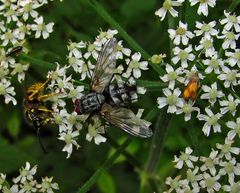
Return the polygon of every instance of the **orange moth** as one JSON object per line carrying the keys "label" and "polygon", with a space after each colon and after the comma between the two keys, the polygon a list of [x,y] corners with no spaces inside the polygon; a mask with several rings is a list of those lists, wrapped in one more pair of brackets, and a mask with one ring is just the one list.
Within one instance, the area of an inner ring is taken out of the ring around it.
{"label": "orange moth", "polygon": [[191,99],[192,101],[196,101],[194,100],[196,99],[199,86],[199,78],[198,73],[194,73],[189,79],[189,81],[187,85],[184,89],[183,94],[183,99],[184,97],[185,101],[189,101]]}

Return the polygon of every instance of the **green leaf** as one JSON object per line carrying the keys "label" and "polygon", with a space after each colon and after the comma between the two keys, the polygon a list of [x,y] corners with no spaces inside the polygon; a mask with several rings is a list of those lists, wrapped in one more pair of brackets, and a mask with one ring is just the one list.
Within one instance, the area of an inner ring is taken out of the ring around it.
{"label": "green leaf", "polygon": [[108,172],[104,171],[105,172],[102,172],[97,182],[97,184],[98,186],[101,191],[101,192],[106,193],[115,193],[116,191],[116,189],[114,181],[110,174]]}
{"label": "green leaf", "polygon": [[121,12],[127,17],[134,17],[142,15],[143,13],[147,11],[152,10],[155,4],[155,0],[147,0],[149,1],[143,0],[128,0],[124,2],[121,8]]}
{"label": "green leaf", "polygon": [[17,138],[18,135],[20,130],[20,121],[19,112],[18,114],[15,110],[10,116],[8,119],[7,126],[8,130],[10,134],[13,138]]}
{"label": "green leaf", "polygon": [[31,156],[26,153],[23,152],[15,146],[14,145],[10,145],[4,138],[0,138],[0,172],[7,173],[14,171],[15,171],[20,168],[19,167],[19,166],[24,165],[25,162],[28,161],[32,161],[34,160]]}

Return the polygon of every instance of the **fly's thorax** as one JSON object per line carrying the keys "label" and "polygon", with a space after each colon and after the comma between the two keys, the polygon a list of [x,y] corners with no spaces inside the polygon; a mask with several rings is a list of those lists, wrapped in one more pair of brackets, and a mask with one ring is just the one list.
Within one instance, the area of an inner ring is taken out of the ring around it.
{"label": "fly's thorax", "polygon": [[94,92],[90,92],[90,93],[82,97],[80,103],[81,101],[81,112],[84,113],[89,113],[100,110],[102,106],[105,102],[105,96],[101,93]]}
{"label": "fly's thorax", "polygon": [[128,85],[124,83],[125,84],[110,84],[106,93],[107,94],[109,95],[109,103],[111,103],[115,105],[118,105],[123,103],[127,103],[131,102],[133,97],[132,96],[136,94],[136,86],[134,85]]}

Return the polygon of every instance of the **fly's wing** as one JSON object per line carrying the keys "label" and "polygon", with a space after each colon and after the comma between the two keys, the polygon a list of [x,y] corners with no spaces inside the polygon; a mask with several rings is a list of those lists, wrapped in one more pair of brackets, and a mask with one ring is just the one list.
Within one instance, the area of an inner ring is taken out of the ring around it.
{"label": "fly's wing", "polygon": [[135,136],[144,138],[151,137],[152,135],[152,130],[148,127],[152,124],[151,123],[142,119],[141,119],[138,117],[129,109],[121,107],[113,107],[105,103],[102,107],[102,108],[100,112],[103,118],[109,122],[110,123],[122,129],[130,134]]}
{"label": "fly's wing", "polygon": [[96,91],[97,92],[102,93],[111,80],[114,71],[116,67],[116,49],[117,41],[115,38],[111,38],[113,39],[108,40],[102,49],[98,57],[95,69],[92,77],[91,86],[92,90]]}

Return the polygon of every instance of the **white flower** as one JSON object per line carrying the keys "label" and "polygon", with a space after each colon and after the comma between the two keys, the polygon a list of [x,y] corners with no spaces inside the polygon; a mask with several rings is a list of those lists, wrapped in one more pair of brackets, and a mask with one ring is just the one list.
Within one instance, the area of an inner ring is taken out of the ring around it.
{"label": "white flower", "polygon": [[231,15],[229,11],[228,13],[225,9],[224,11],[224,14],[226,18],[222,19],[220,22],[223,26],[224,24],[224,30],[225,28],[228,32],[229,31],[233,28],[234,28],[236,32],[240,32],[240,16],[237,16],[234,14]]}
{"label": "white flower", "polygon": [[201,161],[205,163],[200,167],[200,170],[204,172],[208,170],[210,171],[208,172],[212,173],[210,174],[214,176],[216,175],[216,171],[217,171],[215,166],[217,166],[219,164],[218,151],[212,150],[209,156],[210,157],[205,157],[201,156],[200,158],[200,162]]}
{"label": "white flower", "polygon": [[69,53],[69,55],[68,53],[69,57],[75,56],[73,57],[80,58],[82,57],[82,53],[81,49],[84,48],[86,48],[86,43],[82,41],[78,42],[79,43],[73,42],[70,41],[68,47],[67,45]]}
{"label": "white flower", "polygon": [[203,64],[207,66],[206,70],[205,68],[205,73],[210,74],[213,70],[215,74],[219,74],[221,73],[220,70],[220,66],[221,68],[224,64],[224,62],[220,57],[219,59],[217,54],[218,53],[214,54],[211,58],[211,59],[202,60]]}
{"label": "white flower", "polygon": [[20,189],[18,193],[30,193],[37,192],[36,184],[37,184],[36,180],[32,180],[30,181],[25,181],[21,184],[20,185]]}
{"label": "white flower", "polygon": [[224,29],[222,33],[223,34],[222,36],[218,36],[219,39],[224,39],[224,41],[222,45],[222,47],[224,50],[229,48],[234,49],[236,48],[236,42],[238,39],[240,35],[238,32],[238,34],[234,34],[234,32],[232,31],[228,31]]}
{"label": "white flower", "polygon": [[12,76],[16,74],[18,74],[18,81],[21,82],[25,79],[25,72],[23,71],[27,71],[29,67],[29,64],[27,64],[16,63],[10,67],[14,68],[14,69],[11,73]]}
{"label": "white flower", "polygon": [[223,186],[223,190],[228,192],[235,193],[239,193],[240,187],[240,182],[239,181],[235,183],[236,182],[234,182],[229,185],[225,185]]}
{"label": "white flower", "polygon": [[102,46],[101,42],[96,41],[93,43],[89,43],[87,47],[88,53],[87,51],[84,55],[84,58],[88,59],[91,55],[96,61],[97,59],[100,51],[102,47]]}
{"label": "white flower", "polygon": [[182,73],[182,69],[181,67],[176,69],[174,69],[171,65],[167,64],[166,65],[166,72],[168,73],[163,76],[160,76],[160,80],[161,78],[163,82],[169,82],[168,88],[172,90],[173,90],[175,86],[175,82],[176,80],[180,82],[183,82],[184,80],[184,78],[180,76],[183,72]]}
{"label": "white flower", "polygon": [[221,117],[222,115],[220,113],[214,114],[213,113],[209,108],[205,108],[205,110],[207,114],[208,115],[200,114],[198,115],[198,119],[201,120],[206,121],[206,122],[203,127],[202,129],[205,135],[208,136],[209,136],[210,132],[210,129],[213,128],[214,133],[219,132],[221,132],[221,127],[219,123],[218,122],[218,121]]}
{"label": "white flower", "polygon": [[31,167],[29,162],[26,162],[26,165],[24,169],[23,167],[19,170],[20,174],[19,176],[13,179],[13,181],[15,184],[19,182],[23,183],[24,182],[27,180],[31,181],[31,179],[32,181],[34,177],[32,177],[36,174],[37,168],[36,164],[31,170],[30,166]]}
{"label": "white flower", "polygon": [[4,184],[6,180],[6,174],[0,173],[0,189],[1,191],[4,186]]}
{"label": "white flower", "polygon": [[208,85],[203,85],[202,88],[205,93],[202,94],[200,98],[203,99],[208,99],[212,106],[214,105],[214,104],[217,100],[217,98],[220,98],[224,96],[224,93],[222,91],[218,91],[217,88],[217,83],[215,82],[210,86],[212,87],[206,86]]}
{"label": "white flower", "polygon": [[72,100],[78,99],[82,97],[83,95],[83,93],[82,93],[84,90],[84,86],[77,86],[76,88],[72,87],[73,88],[69,88],[68,98],[72,98]]}
{"label": "white flower", "polygon": [[195,47],[196,51],[202,50],[201,52],[205,53],[205,56],[208,57],[212,57],[215,53],[216,55],[215,50],[215,49],[213,45],[213,39],[210,37],[203,37],[200,41],[200,45],[199,45]]}
{"label": "white flower", "polygon": [[132,54],[131,61],[130,59],[126,59],[126,62],[128,66],[127,70],[125,74],[125,76],[123,73],[123,77],[124,76],[128,78],[131,74],[131,72],[133,72],[133,76],[137,79],[141,77],[141,70],[147,70],[148,68],[148,62],[146,61],[141,61],[140,63],[141,55],[139,52]]}
{"label": "white flower", "polygon": [[224,157],[228,160],[231,160],[232,159],[232,155],[231,154],[239,155],[240,151],[240,148],[236,147],[232,147],[232,143],[233,145],[234,141],[230,140],[227,138],[225,138],[225,144],[222,145],[222,144],[217,143],[216,145],[217,149],[221,150],[220,155],[221,158]]}
{"label": "white flower", "polygon": [[6,10],[3,15],[4,15],[7,21],[7,23],[11,23],[9,22],[14,21],[16,22],[18,19],[18,12],[17,8],[18,9],[17,5],[16,5],[12,3],[10,6],[6,7]]}
{"label": "white flower", "polygon": [[219,75],[218,74],[218,79],[220,80],[224,80],[224,85],[227,89],[228,88],[231,86],[237,86],[238,84],[237,78],[239,78],[240,76],[240,74],[238,70],[231,70],[227,67],[226,66],[222,66],[222,68],[223,72]]}
{"label": "white flower", "polygon": [[74,131],[72,129],[72,125],[68,124],[67,127],[66,131],[59,134],[61,136],[57,139],[64,141],[65,141],[66,145],[63,147],[62,151],[66,151],[68,153],[67,158],[69,158],[72,153],[73,147],[73,145],[75,145],[77,149],[81,146],[77,143],[76,139],[79,135],[79,131],[78,130]]}
{"label": "white flower", "polygon": [[180,192],[181,188],[181,184],[180,181],[181,176],[176,176],[173,180],[171,177],[167,177],[166,181],[165,183],[171,187],[167,192],[168,193],[172,192],[174,189],[176,192]]}
{"label": "white flower", "polygon": [[115,30],[108,29],[107,31],[103,31],[101,30],[100,29],[99,34],[96,38],[96,41],[102,43],[100,44],[105,44],[108,40],[114,37],[118,32],[119,31]]}
{"label": "white flower", "polygon": [[230,94],[228,96],[228,100],[226,100],[220,101],[220,106],[222,106],[222,108],[220,108],[221,114],[224,114],[228,112],[228,111],[234,116],[235,116],[237,108],[237,107],[240,103],[240,100],[239,99],[235,99],[234,101],[234,97]]}
{"label": "white flower", "polygon": [[174,159],[174,161],[172,161],[176,163],[175,167],[179,169],[182,169],[184,163],[190,168],[194,168],[194,166],[192,162],[196,162],[198,159],[199,158],[190,154],[194,151],[189,147],[188,146],[185,150],[185,152],[181,152],[181,156],[180,154],[179,159],[175,154]]}
{"label": "white flower", "polygon": [[202,178],[202,174],[198,174],[199,168],[197,167],[196,166],[192,172],[192,169],[188,169],[186,173],[187,175],[186,179],[187,177],[187,179],[191,184],[193,188],[193,191],[194,193],[197,192],[195,193],[199,192],[200,188],[199,185],[199,181],[202,180],[203,176]]}
{"label": "white flower", "polygon": [[208,6],[213,7],[216,5],[216,0],[203,0],[205,1],[199,0],[189,0],[191,4],[191,6],[196,5],[194,4],[200,3],[200,5],[199,5],[197,13],[200,15],[203,14],[204,16],[208,16]]}
{"label": "white flower", "polygon": [[212,176],[207,173],[204,173],[203,176],[203,180],[200,181],[200,184],[202,188],[206,188],[207,190],[207,192],[212,193],[216,192],[217,191],[218,193],[219,189],[220,191],[221,185],[218,181],[220,179],[220,175]]}
{"label": "white flower", "polygon": [[163,21],[166,15],[167,11],[171,12],[170,13],[173,17],[177,17],[178,16],[178,12],[172,7],[176,6],[180,6],[182,4],[177,1],[169,0],[165,0],[163,4],[163,7],[159,9],[155,12],[155,15],[159,16],[161,19],[161,21]]}
{"label": "white flower", "polygon": [[17,42],[18,37],[19,37],[16,31],[11,31],[9,28],[5,33],[1,34],[1,39],[3,40],[2,44],[3,46],[7,46],[9,43],[10,42],[13,44],[11,45],[15,45]]}
{"label": "white flower", "polygon": [[125,55],[129,57],[131,54],[131,50],[128,48],[124,48],[122,45],[122,41],[123,40],[119,41],[116,47],[116,59],[123,59],[123,55]]}
{"label": "white flower", "polygon": [[237,64],[240,69],[240,49],[234,49],[235,52],[230,52],[226,51],[225,54],[228,58],[227,61],[230,66],[233,67]]}
{"label": "white flower", "polygon": [[196,24],[196,28],[200,29],[199,30],[195,30],[194,32],[196,35],[197,36],[203,35],[205,37],[210,38],[212,36],[216,36],[218,34],[218,30],[214,29],[214,28],[216,25],[216,21],[212,21],[208,23],[203,22],[203,23],[197,21]]}
{"label": "white flower", "polygon": [[79,73],[81,74],[81,79],[79,80],[84,80],[87,78],[85,77],[91,78],[93,74],[93,70],[95,69],[95,65],[92,65],[90,61],[90,60],[86,63],[87,62],[82,63],[78,72]]}
{"label": "white flower", "polygon": [[192,45],[190,45],[186,48],[184,49],[178,48],[180,47],[175,47],[173,50],[175,56],[171,59],[174,64],[177,64],[180,60],[182,68],[187,68],[188,66],[188,60],[191,61],[193,61],[195,58],[195,56],[192,52],[191,54],[192,50]]}
{"label": "white flower", "polygon": [[173,93],[170,89],[166,88],[162,90],[164,91],[163,92],[166,97],[159,97],[157,98],[158,108],[160,108],[160,109],[167,105],[169,105],[167,111],[169,113],[173,113],[177,111],[177,107],[181,105],[181,101],[179,97],[181,93],[181,92],[179,88],[174,89]]}
{"label": "white flower", "polygon": [[36,3],[34,3],[30,1],[26,3],[24,3],[22,2],[24,1],[20,1],[23,3],[20,4],[22,7],[22,9],[18,10],[24,13],[23,14],[23,18],[25,21],[28,20],[29,16],[33,17],[31,18],[36,18],[38,16],[38,12],[33,9],[36,9],[41,6],[40,4]]}
{"label": "white flower", "polygon": [[2,94],[5,98],[5,103],[7,104],[11,101],[15,106],[17,103],[17,102],[15,98],[12,96],[16,95],[15,90],[14,92],[14,87],[11,87],[11,84],[9,80],[8,82],[8,80],[4,78],[0,80],[0,97]]}
{"label": "white flower", "polygon": [[[70,52],[68,58],[68,62],[70,66],[74,69],[74,71],[78,73],[79,71],[80,73],[80,70],[85,62],[82,58],[81,54],[78,54],[78,57],[74,56],[71,54],[70,53],[72,52]],[[70,56],[71,55],[73,56]]]}
{"label": "white flower", "polygon": [[86,136],[86,140],[90,142],[94,137],[94,140],[95,144],[99,145],[100,143],[105,142],[106,142],[106,138],[101,135],[102,134],[106,133],[105,132],[104,128],[101,124],[101,122],[99,118],[97,117],[99,116],[95,116],[92,118],[94,122],[93,125],[91,124],[88,125],[88,132]]}
{"label": "white flower", "polygon": [[190,99],[188,102],[185,102],[183,99],[180,104],[178,110],[177,108],[176,114],[179,114],[184,113],[184,119],[185,121],[189,121],[191,118],[191,114],[193,111],[197,111],[199,115],[200,112],[200,109],[197,107],[192,106],[194,105],[194,101],[193,103]]}
{"label": "white flower", "polygon": [[230,184],[234,183],[235,175],[240,175],[240,164],[236,162],[236,159],[234,158],[230,159],[232,160],[226,161],[222,161],[218,164],[224,168],[222,168],[220,169],[219,174],[225,176],[227,173],[228,177],[228,181]]}
{"label": "white flower", "polygon": [[44,39],[47,39],[49,37],[49,33],[52,33],[53,31],[53,27],[54,23],[53,22],[49,23],[46,25],[43,20],[43,17],[41,16],[39,17],[34,20],[36,24],[34,24],[31,26],[33,31],[36,31],[35,36],[35,38],[39,38],[42,35]]}
{"label": "white flower", "polygon": [[226,126],[230,128],[231,129],[228,133],[228,138],[229,140],[233,140],[237,134],[240,139],[240,118],[239,116],[236,120],[236,122],[232,121],[228,121],[226,124]]}
{"label": "white flower", "polygon": [[179,25],[177,29],[176,30],[172,29],[168,29],[168,32],[171,40],[173,40],[173,44],[178,45],[182,42],[183,45],[187,45],[190,38],[191,40],[194,36],[193,32],[187,31],[187,23],[185,24],[180,21],[179,20]]}
{"label": "white flower", "polygon": [[41,184],[37,184],[37,188],[39,189],[39,192],[53,193],[53,190],[59,190],[59,187],[57,183],[52,183],[52,181],[53,177],[44,177],[46,178],[42,178],[42,182]]}

